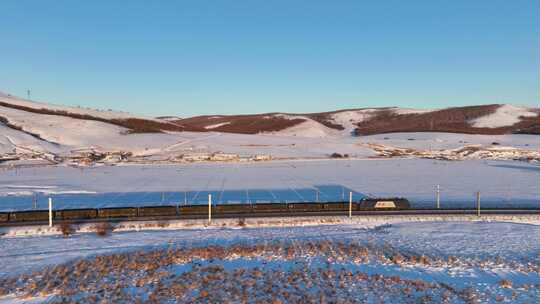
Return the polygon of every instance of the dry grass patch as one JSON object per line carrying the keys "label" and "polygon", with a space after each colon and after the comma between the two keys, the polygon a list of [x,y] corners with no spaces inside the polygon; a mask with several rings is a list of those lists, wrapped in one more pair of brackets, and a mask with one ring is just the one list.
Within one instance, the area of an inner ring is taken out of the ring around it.
{"label": "dry grass patch", "polygon": [[104,237],[110,235],[114,229],[114,227],[111,223],[107,222],[102,222],[96,224],[92,227],[98,236]]}
{"label": "dry grass patch", "polygon": [[500,281],[499,280],[499,285],[504,288],[512,288],[513,286],[512,282],[510,280],[504,279]]}
{"label": "dry grass patch", "polygon": [[[368,302],[372,299],[411,303],[445,303],[482,301],[493,299],[472,289],[458,290],[444,283],[430,282],[419,279],[407,279],[396,275],[370,274],[359,271],[358,264],[381,265],[391,263],[419,267],[435,266],[440,267],[449,266],[446,260],[412,254],[408,257],[390,246],[363,245],[355,242],[326,240],[291,240],[243,244],[239,243],[225,246],[209,245],[202,247],[170,247],[149,251],[132,251],[83,259],[50,268],[31,274],[8,279],[0,279],[0,294],[24,293],[30,295],[57,293],[52,303],[81,302],[135,303],[140,302],[171,303],[218,303],[226,299],[232,303],[344,303]],[[481,261],[471,260],[465,262],[470,267],[477,267]],[[509,283],[501,281],[497,286],[507,287]],[[235,267],[223,266],[230,262],[235,263]],[[110,231],[111,227],[101,227],[100,230]],[[459,259],[447,258],[458,264]],[[528,292],[515,288],[516,293]]]}
{"label": "dry grass patch", "polygon": [[245,227],[246,226],[246,222],[245,218],[239,218],[237,224],[237,226],[241,227]]}
{"label": "dry grass patch", "polygon": [[58,227],[58,229],[62,234],[64,237],[68,237],[74,233],[75,233],[76,230],[72,223],[68,222],[62,222]]}

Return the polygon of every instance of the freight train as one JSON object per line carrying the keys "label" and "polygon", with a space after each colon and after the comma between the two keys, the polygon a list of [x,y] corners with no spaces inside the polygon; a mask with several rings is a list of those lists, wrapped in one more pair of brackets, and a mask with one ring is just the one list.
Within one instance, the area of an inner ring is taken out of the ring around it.
{"label": "freight train", "polygon": [[[208,214],[208,205],[186,205],[174,206],[165,206],[127,207],[74,209],[53,210],[53,220],[65,220],[70,221],[100,219],[120,219],[174,217],[193,217],[204,216]],[[230,215],[235,216],[265,214],[285,215],[298,213],[315,212],[345,212],[349,210],[349,202],[303,202],[299,203],[274,203],[240,204],[212,205],[211,212],[213,216],[225,216]],[[351,204],[352,211],[399,210],[410,209],[409,200],[402,198],[366,198]],[[41,222],[48,221],[49,217],[48,211],[38,210],[26,211],[0,212],[0,223],[19,222]]]}

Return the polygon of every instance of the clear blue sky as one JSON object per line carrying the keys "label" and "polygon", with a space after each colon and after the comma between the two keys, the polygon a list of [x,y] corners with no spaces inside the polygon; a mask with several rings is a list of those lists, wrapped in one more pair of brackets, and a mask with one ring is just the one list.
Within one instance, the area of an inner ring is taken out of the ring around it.
{"label": "clear blue sky", "polygon": [[423,108],[490,103],[509,103],[540,106],[540,1],[501,0],[403,1],[294,1],[243,1],[237,0],[215,1],[126,1],[0,0],[0,90],[25,97],[28,87],[36,100],[65,104],[117,109],[150,115],[267,112],[271,111],[312,112],[346,108],[392,105]]}

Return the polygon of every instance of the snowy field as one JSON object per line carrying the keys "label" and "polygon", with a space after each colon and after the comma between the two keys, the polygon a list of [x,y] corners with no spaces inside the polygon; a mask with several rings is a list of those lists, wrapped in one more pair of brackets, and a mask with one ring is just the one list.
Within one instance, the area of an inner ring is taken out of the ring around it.
{"label": "snowy field", "polygon": [[33,195],[38,194],[38,208],[46,208],[46,197],[53,196],[55,207],[60,208],[206,203],[209,192],[213,195],[213,203],[246,203],[296,201],[329,201],[347,199],[349,190],[354,192],[354,199],[361,199],[364,195],[383,196],[402,196],[412,200],[413,206],[425,207],[434,206],[435,186],[440,184],[442,207],[474,207],[475,191],[481,191],[483,207],[540,207],[540,166],[523,162],[472,160],[455,162],[417,159],[374,159],[370,160],[342,160],[278,161],[255,163],[204,163],[165,165],[135,165],[94,167],[85,169],[60,166],[27,167],[0,171],[0,210],[24,210],[33,208]]}
{"label": "snowy field", "polygon": [[495,142],[501,146],[528,149],[540,149],[540,136],[534,135],[480,135],[468,134],[438,133],[427,132],[423,133],[394,133],[357,137],[362,143],[375,143],[398,147],[426,150],[431,150],[454,149],[462,147],[466,145],[481,145],[488,146]]}
{"label": "snowy field", "polygon": [[475,303],[537,303],[540,299],[540,226],[497,222],[427,222],[386,225],[369,228],[361,224],[349,225],[271,228],[221,228],[168,231],[115,232],[105,237],[88,234],[76,234],[66,238],[59,236],[0,238],[0,295],[0,303],[19,303],[21,299],[52,302],[64,300],[87,301],[98,300],[102,297],[115,301],[156,300],[163,302],[210,302],[222,299],[240,302],[245,298],[252,300],[294,302],[300,299],[317,302],[340,300],[393,303]]}

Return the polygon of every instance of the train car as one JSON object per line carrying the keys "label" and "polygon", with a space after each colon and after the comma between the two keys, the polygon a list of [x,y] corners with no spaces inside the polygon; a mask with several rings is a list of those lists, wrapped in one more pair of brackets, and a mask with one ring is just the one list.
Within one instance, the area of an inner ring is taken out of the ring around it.
{"label": "train car", "polygon": [[252,205],[248,204],[227,204],[223,205],[219,205],[213,206],[212,211],[213,213],[218,214],[244,214],[253,212]]}
{"label": "train car", "polygon": [[403,198],[365,198],[360,201],[358,205],[358,210],[401,210],[410,208],[410,203],[407,199]]}
{"label": "train car", "polygon": [[144,217],[149,216],[149,217],[154,216],[176,216],[177,214],[177,207],[175,206],[149,206],[145,207],[139,207],[138,210],[138,216]]}
{"label": "train car", "polygon": [[180,206],[179,208],[179,212],[180,216],[185,215],[207,215],[208,213],[208,205],[186,205],[184,206]]}
{"label": "train car", "polygon": [[126,218],[137,217],[138,215],[138,208],[132,207],[116,207],[112,208],[102,208],[98,209],[98,217],[101,218]]}
{"label": "train car", "polygon": [[66,209],[64,210],[60,210],[54,211],[54,219],[61,220],[70,220],[89,219],[93,219],[97,217],[98,213],[97,209]]}
{"label": "train car", "polygon": [[[348,211],[349,209],[349,203],[347,202],[329,202],[323,204],[323,210],[326,211]],[[354,201],[352,206],[353,210],[356,210],[357,209],[357,205]]]}
{"label": "train car", "polygon": [[47,211],[16,211],[14,212],[10,212],[9,215],[9,221],[12,222],[16,222],[37,221],[48,221],[49,217],[49,212]]}
{"label": "train car", "polygon": [[8,222],[9,220],[9,213],[7,212],[1,212],[0,215],[0,223],[4,222]]}
{"label": "train car", "polygon": [[322,211],[323,207],[323,203],[289,203],[287,207],[288,207],[289,212],[313,212]]}
{"label": "train car", "polygon": [[283,212],[287,212],[289,211],[287,203],[261,203],[257,204],[253,204],[252,206],[253,212],[258,213],[262,213]]}

